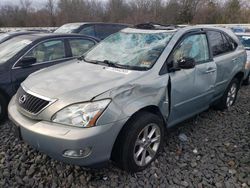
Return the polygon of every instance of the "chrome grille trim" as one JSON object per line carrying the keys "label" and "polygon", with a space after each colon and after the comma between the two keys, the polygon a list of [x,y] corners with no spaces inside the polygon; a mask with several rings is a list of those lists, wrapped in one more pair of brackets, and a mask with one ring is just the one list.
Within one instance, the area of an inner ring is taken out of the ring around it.
{"label": "chrome grille trim", "polygon": [[[28,115],[30,115],[35,116],[39,114],[45,109],[57,100],[58,99],[51,99],[47,97],[42,96],[26,89],[23,85],[21,85],[17,92],[16,99],[16,101],[18,105],[20,110]],[[27,97],[26,101],[28,101],[24,104],[19,103],[19,98],[23,95],[24,95]]]}

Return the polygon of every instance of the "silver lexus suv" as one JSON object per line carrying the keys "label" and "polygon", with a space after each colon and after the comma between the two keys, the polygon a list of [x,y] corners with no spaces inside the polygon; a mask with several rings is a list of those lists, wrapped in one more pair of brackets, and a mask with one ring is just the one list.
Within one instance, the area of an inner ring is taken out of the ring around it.
{"label": "silver lexus suv", "polygon": [[128,28],[110,36],[95,47],[78,60],[74,60],[66,64],[62,64],[48,68],[32,74],[22,83],[20,88],[9,104],[9,116],[16,126],[16,131],[20,138],[38,150],[43,152],[55,159],[68,163],[84,166],[92,166],[111,160],[115,161],[120,167],[127,171],[134,172],[144,170],[156,157],[163,144],[164,130],[207,109],[212,105],[222,110],[231,107],[235,102],[239,88],[244,77],[244,69],[246,61],[246,53],[244,48],[237,37],[229,30],[221,28],[204,26],[190,26],[182,28],[150,24],[140,24],[133,28]]}

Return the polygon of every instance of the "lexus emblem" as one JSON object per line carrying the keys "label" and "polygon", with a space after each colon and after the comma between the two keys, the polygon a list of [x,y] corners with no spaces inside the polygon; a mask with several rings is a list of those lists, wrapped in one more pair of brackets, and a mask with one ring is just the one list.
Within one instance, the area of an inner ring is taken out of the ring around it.
{"label": "lexus emblem", "polygon": [[27,98],[27,96],[25,95],[23,95],[19,97],[19,102],[20,104],[24,104]]}

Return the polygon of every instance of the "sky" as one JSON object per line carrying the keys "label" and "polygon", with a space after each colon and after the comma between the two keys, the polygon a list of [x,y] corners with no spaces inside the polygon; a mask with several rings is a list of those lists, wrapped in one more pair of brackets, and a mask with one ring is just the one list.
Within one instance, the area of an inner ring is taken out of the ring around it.
{"label": "sky", "polygon": [[[4,4],[14,5],[18,5],[20,2],[20,0],[0,0],[0,5],[6,5]],[[38,7],[45,4],[47,0],[31,0],[32,4],[32,6]]]}

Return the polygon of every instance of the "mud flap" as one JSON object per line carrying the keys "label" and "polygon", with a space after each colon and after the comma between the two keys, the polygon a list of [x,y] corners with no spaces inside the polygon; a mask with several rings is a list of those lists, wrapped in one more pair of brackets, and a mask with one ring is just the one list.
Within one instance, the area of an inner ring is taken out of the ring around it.
{"label": "mud flap", "polygon": [[22,140],[21,131],[20,127],[19,126],[15,126],[14,131],[14,133],[15,137],[19,139],[20,140]]}

